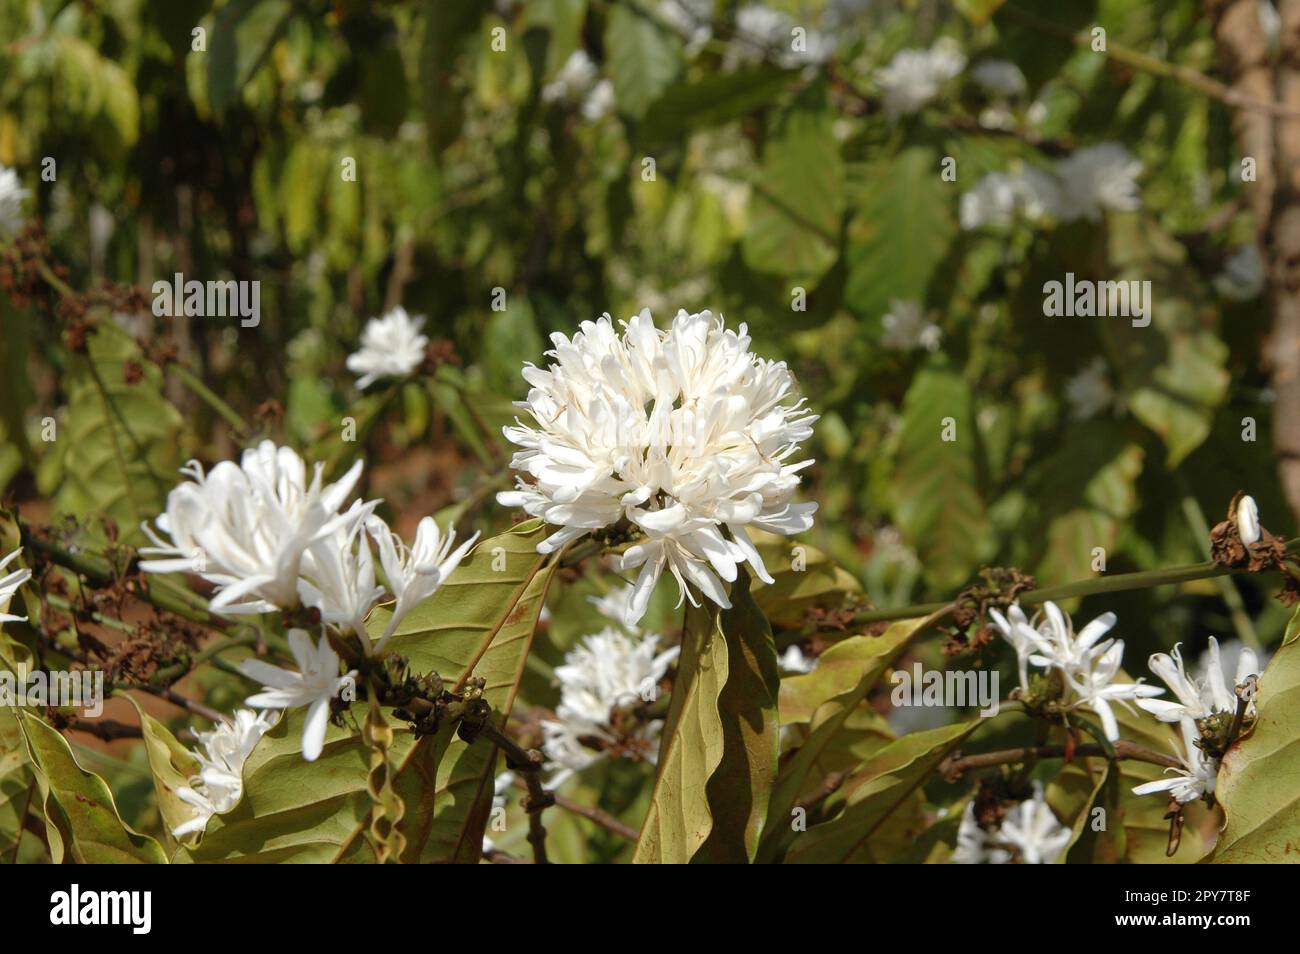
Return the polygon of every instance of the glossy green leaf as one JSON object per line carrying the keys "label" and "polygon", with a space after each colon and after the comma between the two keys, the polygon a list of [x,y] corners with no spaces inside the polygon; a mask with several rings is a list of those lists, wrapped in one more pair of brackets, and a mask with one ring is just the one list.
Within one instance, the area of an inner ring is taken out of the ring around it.
{"label": "glossy green leaf", "polygon": [[922,618],[895,622],[880,636],[854,636],[834,645],[819,657],[816,668],[810,673],[783,679],[779,696],[782,725],[808,722],[809,734],[790,759],[783,765],[772,796],[768,828],[764,835],[763,858],[774,858],[793,838],[791,827],[792,814],[801,794],[809,784],[820,784],[822,778],[812,778],[827,753],[870,690],[897,656],[904,651],[922,623]]}
{"label": "glossy green leaf", "polygon": [[[841,789],[845,802],[844,810],[836,817],[796,835],[786,856],[789,863],[856,863],[889,861],[881,851],[882,843],[892,841],[892,846],[909,839],[906,827],[899,824],[899,816],[914,808],[916,791],[928,780],[944,757],[979,726],[979,719],[909,734],[888,745],[848,780]],[[915,834],[919,834],[922,825],[917,825]]]}
{"label": "glossy green leaf", "polygon": [[154,786],[156,801],[168,839],[173,829],[191,820],[194,810],[178,796],[179,789],[189,787],[190,779],[198,774],[200,766],[193,753],[180,743],[168,728],[145,711],[134,697],[127,694],[140,720],[144,746]]}
{"label": "glossy green leaf", "polygon": [[151,837],[134,832],[119,817],[111,791],[99,776],[85,770],[77,762],[66,739],[57,731],[32,714],[22,710],[18,718],[35,771],[51,854],[55,863],[164,863],[167,859],[162,847]]}
{"label": "glossy green leaf", "polygon": [[885,313],[894,299],[925,302],[928,286],[957,231],[953,214],[957,193],[953,184],[941,181],[938,153],[923,147],[909,147],[897,155],[871,165],[862,176],[847,234],[845,301],[862,318],[876,320]]}
{"label": "glossy green leaf", "polygon": [[620,112],[634,119],[644,116],[651,103],[671,85],[681,69],[681,46],[676,37],[643,10],[624,5],[610,7],[605,33],[607,62]]}
{"label": "glossy green leaf", "polygon": [[913,378],[904,403],[894,511],[900,529],[918,549],[927,579],[940,591],[953,591],[965,584],[981,562],[991,555],[990,527],[977,483],[977,443],[972,396],[960,374],[944,359],[934,359]]}
{"label": "glossy green leaf", "polygon": [[[162,376],[158,367],[143,357],[132,339],[117,326],[106,322],[88,339],[86,353],[73,356],[64,383],[68,396],[68,411],[59,433],[59,445],[66,448],[62,483],[54,497],[55,509],[84,518],[110,517],[117,522],[122,540],[140,540],[139,524],[155,518],[163,508],[168,491],[179,481],[176,470],[182,460],[179,436],[183,422],[177,410],[161,396]],[[138,369],[142,379],[129,384],[130,369]]]}
{"label": "glossy green leaf", "polygon": [[760,174],[754,183],[751,216],[743,246],[744,259],[751,268],[815,284],[835,262],[839,253],[841,225],[844,209],[844,170],[837,143],[831,131],[831,114],[798,109],[786,116],[764,149]]}

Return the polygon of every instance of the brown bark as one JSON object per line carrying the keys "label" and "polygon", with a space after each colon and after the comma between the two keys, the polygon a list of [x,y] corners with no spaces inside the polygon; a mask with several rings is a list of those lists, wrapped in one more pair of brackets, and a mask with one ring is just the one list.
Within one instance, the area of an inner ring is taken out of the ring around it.
{"label": "brown bark", "polygon": [[[1264,356],[1277,400],[1273,411],[1273,434],[1280,484],[1293,515],[1300,522],[1300,385],[1300,121],[1238,109],[1232,120],[1242,156],[1256,159],[1256,182],[1247,183],[1247,200],[1255,218],[1257,234],[1268,276],[1268,297],[1274,322]],[[1242,94],[1294,109],[1300,107],[1300,0],[1279,0],[1282,26],[1276,63],[1260,24],[1256,0],[1206,0],[1220,62],[1229,83]]]}

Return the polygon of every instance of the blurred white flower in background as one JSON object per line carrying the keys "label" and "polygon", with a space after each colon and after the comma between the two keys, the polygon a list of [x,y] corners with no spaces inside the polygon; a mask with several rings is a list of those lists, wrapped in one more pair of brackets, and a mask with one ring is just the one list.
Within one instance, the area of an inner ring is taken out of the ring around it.
{"label": "blurred white flower in background", "polygon": [[340,675],[340,658],[323,635],[315,644],[305,630],[292,628],[288,634],[289,647],[298,668],[297,672],[276,667],[258,659],[246,659],[238,666],[243,674],[263,685],[263,690],[247,699],[245,704],[259,709],[288,709],[307,706],[302,734],[302,753],[305,760],[314,762],[321,753],[330,715],[330,703],[347,687],[355,684],[356,671]]}
{"label": "blurred white flower in background", "polygon": [[193,753],[200,766],[199,774],[189,780],[189,786],[177,788],[177,796],[194,810],[193,818],[171,829],[173,837],[180,839],[205,829],[212,815],[232,811],[242,796],[242,770],[247,759],[262,736],[274,726],[280,715],[274,711],[257,712],[241,708],[230,718],[218,722],[212,731],[194,733],[203,749]]}
{"label": "blurred white flower in background", "polygon": [[1072,831],[1060,823],[1045,799],[1041,783],[1034,782],[1033,795],[1008,809],[997,828],[990,831],[981,828],[975,818],[973,803],[967,802],[958,830],[956,846],[951,859],[954,864],[1006,864],[1014,861],[1023,864],[1053,864],[1072,838]]}
{"label": "blurred white flower in background", "polygon": [[571,54],[551,81],[543,86],[541,93],[543,101],[549,103],[569,101],[576,102],[586,95],[595,83],[598,75],[598,69],[584,49],[577,49]]}
{"label": "blurred white flower in background", "polygon": [[581,111],[583,118],[589,121],[596,121],[613,112],[616,106],[616,101],[613,83],[608,79],[601,79],[594,86],[582,104]]}
{"label": "blurred white flower in background", "polygon": [[805,674],[811,672],[816,666],[817,658],[806,655],[798,644],[791,644],[781,655],[778,660],[780,670],[785,673],[798,674]]}
{"label": "blurred white flower in background", "polygon": [[6,238],[15,234],[23,224],[22,203],[30,195],[29,191],[22,187],[21,182],[15,170],[0,164],[0,238]]}
{"label": "blurred white flower in background", "polygon": [[714,4],[713,0],[659,0],[658,11],[661,18],[684,42],[686,54],[692,56],[705,46],[713,36],[712,21]]}
{"label": "blurred white flower in background", "polygon": [[920,348],[933,352],[941,345],[943,331],[935,324],[927,320],[920,304],[914,301],[892,300],[889,312],[882,317],[881,346],[893,350],[912,350]]}
{"label": "blurred white flower in background", "polygon": [[891,120],[918,112],[938,95],[941,85],[960,74],[965,67],[966,59],[959,46],[949,38],[942,38],[929,49],[906,49],[897,53],[888,65],[876,71],[875,81],[883,96],[886,113]]}
{"label": "blurred white flower in background", "polygon": [[1041,783],[1035,781],[1033,796],[1021,802],[1006,813],[999,828],[998,835],[1002,843],[1015,849],[1015,857],[1023,864],[1053,864],[1068,844],[1073,833],[1059,822],[1045,799]]}
{"label": "blurred white flower in background", "polygon": [[640,568],[625,623],[632,626],[643,615],[656,582],[666,568],[676,578],[682,599],[698,605],[693,589],[724,608],[731,604],[721,581],[734,581],[744,561],[761,580],[772,581],[746,530],[751,527],[789,535],[809,529],[817,504],[792,502],[801,471],[813,462],[788,463],[811,434],[815,417],[793,398],[794,381],[784,362],[767,361],[752,354],[745,325],[734,332],[710,312],[679,313],[667,331],[657,330],[647,309],[616,328],[610,316],[584,323],[574,338],[553,334],[552,364],[545,370],[528,364],[523,373],[531,388],[523,407],[533,422],[504,428],[505,437],[519,447],[511,466],[524,474],[516,489],[498,495],[501,505],[520,508],[560,528],[538,546],[548,554],[589,532],[626,521],[643,535],[622,553],[619,571]]}
{"label": "blurred white flower in background", "polygon": [[404,377],[416,369],[424,360],[428,337],[420,333],[425,319],[421,316],[412,317],[399,305],[383,316],[369,320],[362,333],[360,349],[348,357],[346,364],[349,371],[359,375],[357,387],[363,389],[378,379],[393,377]]}
{"label": "blurred white flower in background", "polygon": [[1079,149],[1058,162],[1056,172],[1061,185],[1059,215],[1065,222],[1077,219],[1100,220],[1103,210],[1134,211],[1141,205],[1136,179],[1142,170],[1142,163],[1131,155],[1125,147],[1118,143],[1108,142]]}
{"label": "blurred white flower in background", "polygon": [[1109,381],[1107,361],[1099,356],[1095,356],[1084,368],[1068,379],[1065,388],[1065,396],[1072,418],[1079,421],[1088,420],[1107,408],[1116,406],[1116,395]]}
{"label": "blurred white flower in background", "polygon": [[960,201],[960,219],[962,228],[969,230],[990,226],[1007,227],[1019,216],[1032,222],[1057,214],[1060,203],[1060,192],[1055,176],[1030,165],[1011,173],[990,173],[981,178],[972,189],[963,194]]}
{"label": "blurred white flower in background", "polygon": [[784,12],[758,4],[751,4],[741,8],[736,14],[735,35],[725,57],[726,67],[730,68],[740,63],[760,61],[771,56],[780,66],[791,69],[823,63],[833,55],[835,47],[833,38],[804,24],[797,22]]}
{"label": "blurred white flower in background", "polygon": [[[18,569],[0,578],[0,608],[7,608],[17,590],[31,578],[31,571],[27,569]],[[6,566],[19,556],[23,548],[19,547],[0,560],[0,573],[4,570]],[[0,623],[25,621],[27,617],[8,614],[4,609],[0,609]]]}
{"label": "blurred white flower in background", "polygon": [[1016,64],[1006,60],[993,59],[981,61],[970,70],[970,78],[989,95],[1008,98],[1018,97],[1026,92],[1027,86],[1024,74]]}
{"label": "blurred white flower in background", "polygon": [[1248,244],[1237,249],[1225,262],[1223,271],[1213,278],[1213,285],[1220,295],[1234,301],[1248,301],[1257,297],[1265,289],[1266,279],[1263,262],[1256,245]]}

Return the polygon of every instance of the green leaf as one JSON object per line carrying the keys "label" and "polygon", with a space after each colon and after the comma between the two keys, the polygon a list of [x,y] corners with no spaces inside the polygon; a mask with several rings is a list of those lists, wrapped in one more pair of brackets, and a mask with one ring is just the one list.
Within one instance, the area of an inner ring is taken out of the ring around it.
{"label": "green leaf", "polygon": [[[289,712],[259,743],[244,766],[244,800],[231,812],[214,818],[198,847],[189,853],[194,861],[318,862],[374,860],[366,838],[371,804],[367,790],[368,750],[351,728],[329,727],[323,752],[317,762],[307,763],[301,757],[302,709]],[[530,521],[478,544],[439,591],[406,618],[386,647],[407,658],[413,673],[439,672],[449,687],[462,685],[475,674],[488,680],[484,696],[504,723],[513,703],[538,616],[558,561],[545,559],[535,548],[547,533],[540,521]],[[395,739],[390,751],[396,777],[393,784],[406,806],[402,829],[407,838],[406,862],[477,861],[491,800],[497,750],[483,739],[469,745],[455,736],[450,724],[435,735],[418,740],[392,717]],[[381,608],[367,622],[375,636],[387,625],[389,613]]]}
{"label": "green leaf", "polygon": [[740,69],[734,73],[714,74],[673,85],[650,106],[644,118],[642,132],[648,140],[671,143],[682,140],[693,131],[721,125],[768,106],[792,79],[789,72],[769,67]]}
{"label": "green leaf", "polygon": [[754,183],[751,216],[743,247],[745,263],[755,270],[793,277],[814,285],[836,261],[839,251],[841,224],[845,203],[843,166],[828,113],[798,109],[785,116],[776,135],[765,145],[759,179]]}
{"label": "green leaf", "polygon": [[880,636],[854,636],[832,646],[819,657],[816,668],[810,673],[783,679],[780,692],[780,712],[782,725],[808,722],[809,735],[782,768],[772,796],[768,828],[764,835],[762,858],[771,860],[796,836],[791,827],[792,812],[809,783],[820,784],[823,779],[812,777],[833,745],[872,687],[898,655],[904,651],[924,620],[917,618],[894,623]]}
{"label": "green leaf", "polygon": [[1132,414],[1160,437],[1167,449],[1167,465],[1173,469],[1209,437],[1217,407],[1226,399],[1230,377],[1226,367],[1229,349],[1212,328],[1213,311],[1192,296],[1198,279],[1186,262],[1184,249],[1143,217],[1118,215],[1110,224],[1110,257],[1126,266],[1119,279],[1149,281],[1149,297],[1159,304],[1150,310],[1150,325],[1136,328],[1128,318],[1101,318],[1104,339],[1120,371],[1124,393]]}
{"label": "green leaf", "polygon": [[777,771],[779,745],[778,695],[780,680],[777,657],[770,626],[748,591],[749,577],[742,568],[730,594],[733,607],[720,613],[721,626],[728,648],[728,678],[717,701],[725,743],[722,761],[707,783],[706,796],[714,822],[708,839],[693,860],[698,862],[739,863],[753,862],[768,814],[769,800]]}
{"label": "green leaf", "polygon": [[640,863],[686,863],[692,861],[752,861],[767,813],[767,800],[776,771],[778,728],[776,706],[779,678],[770,630],[747,591],[747,579],[743,574],[733,587],[731,611],[689,607],[682,639],[682,652],[662,739],[657,780],[633,861]]}
{"label": "green leaf", "polygon": [[140,718],[145,751],[153,780],[157,804],[168,840],[173,829],[192,819],[194,812],[192,807],[179,798],[178,790],[190,785],[190,779],[198,774],[200,767],[192,752],[180,743],[168,728],[145,711],[134,697],[127,696]]}
{"label": "green leaf", "polygon": [[[180,462],[182,420],[175,408],[161,397],[162,371],[144,357],[126,332],[107,322],[88,338],[86,354],[73,354],[64,381],[68,396],[68,409],[59,442],[65,448],[64,479],[53,499],[56,510],[85,518],[112,517],[118,524],[124,542],[139,539],[141,522],[153,519],[162,509],[167,493],[178,480],[175,471]],[[134,383],[128,383],[128,374],[135,369],[143,376]]]}
{"label": "green leaf", "polygon": [[915,796],[946,755],[976,729],[981,721],[975,720],[906,735],[882,749],[873,759],[846,781],[841,791],[845,801],[843,813],[796,836],[785,858],[790,863],[875,863],[888,861],[895,850],[910,842],[914,834],[906,823],[906,813],[915,807]]}
{"label": "green leaf", "polygon": [[214,17],[209,45],[208,62],[208,101],[213,113],[221,113],[233,102],[269,54],[271,48],[293,13],[291,0],[232,0],[217,11]]}
{"label": "green leaf", "polygon": [[952,185],[940,181],[938,154],[926,147],[909,147],[896,156],[874,164],[865,172],[847,234],[845,303],[860,316],[875,319],[887,312],[893,299],[925,301],[929,284],[957,232],[951,209],[956,200]]}
{"label": "green leaf", "polygon": [[1218,776],[1216,795],[1224,808],[1227,821],[1211,859],[1214,863],[1293,863],[1300,858],[1300,644],[1292,642],[1279,648],[1258,680],[1257,717],[1250,735],[1234,744],[1225,755]]}
{"label": "green leaf", "polygon": [[818,548],[801,542],[793,542],[787,537],[762,531],[751,531],[750,536],[774,582],[770,584],[754,581],[751,587],[751,594],[773,628],[795,630],[802,628],[809,610],[815,608],[838,609],[862,597],[862,588],[856,579]]}
{"label": "green leaf", "polygon": [[610,9],[605,34],[608,66],[620,112],[634,119],[639,119],[645,115],[650,105],[673,81],[681,69],[681,45],[675,36],[640,10],[618,5]]}
{"label": "green leaf", "polygon": [[909,541],[918,548],[928,581],[940,591],[954,590],[966,582],[975,566],[990,556],[992,542],[984,502],[976,485],[976,433],[971,394],[962,378],[943,358],[935,358],[915,376],[904,400],[896,486],[895,519]]}
{"label": "green leaf", "polygon": [[634,856],[635,863],[689,863],[709,837],[713,823],[706,796],[707,782],[722,760],[724,745],[722,721],[716,703],[729,674],[726,641],[720,630],[718,615],[706,608],[689,607],[682,636],[682,648],[668,715],[662,732],[656,783]]}
{"label": "green leaf", "polygon": [[100,777],[83,769],[77,762],[66,739],[57,731],[32,714],[20,711],[18,719],[36,775],[51,854],[55,863],[165,863],[167,859],[160,845],[151,837],[134,832],[119,817],[111,791]]}
{"label": "green leaf", "polygon": [[0,708],[0,864],[17,862],[24,837],[24,826],[30,811],[37,805],[38,788],[14,708]]}
{"label": "green leaf", "polygon": [[990,20],[1000,7],[1004,4],[1006,0],[955,0],[954,7],[975,26],[982,26]]}

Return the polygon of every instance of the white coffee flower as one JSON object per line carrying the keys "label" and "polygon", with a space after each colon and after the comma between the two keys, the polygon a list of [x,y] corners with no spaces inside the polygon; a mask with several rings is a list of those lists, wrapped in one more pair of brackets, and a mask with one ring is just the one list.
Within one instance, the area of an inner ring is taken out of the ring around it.
{"label": "white coffee flower", "polygon": [[1266,275],[1262,258],[1256,245],[1248,244],[1237,249],[1225,262],[1223,271],[1213,278],[1213,285],[1220,295],[1234,301],[1249,301],[1259,296],[1266,286]]}
{"label": "white coffee flower", "polygon": [[1112,743],[1120,738],[1118,721],[1110,704],[1115,703],[1141,702],[1149,697],[1162,694],[1164,690],[1139,683],[1118,683],[1114,681],[1121,667],[1124,646],[1123,641],[1117,640],[1104,652],[1090,654],[1087,664],[1066,677],[1075,697],[1074,706],[1087,706],[1100,717],[1105,735]]}
{"label": "white coffee flower", "polygon": [[654,586],[666,567],[677,580],[682,598],[698,606],[692,588],[724,608],[731,605],[721,581],[734,581],[743,561],[766,583],[772,580],[746,530],[752,527],[789,535],[809,529],[817,504],[792,502],[801,471],[813,462],[788,463],[811,434],[815,417],[791,397],[795,383],[785,364],[753,356],[745,325],[734,333],[708,311],[692,315],[680,310],[667,332],[656,329],[647,309],[616,328],[609,316],[584,324],[572,339],[555,333],[549,369],[525,366],[524,377],[532,385],[527,400],[518,404],[534,421],[503,429],[506,438],[520,447],[511,464],[530,478],[497,498],[503,506],[518,506],[560,528],[539,545],[539,552],[551,553],[588,532],[626,521],[642,535],[621,555],[619,570],[641,567],[625,623],[632,626],[644,613]]}
{"label": "white coffee flower", "polygon": [[156,519],[158,534],[147,523],[142,528],[154,545],[141,548],[141,554],[161,557],[140,562],[141,570],[158,573],[192,572],[218,587],[209,608],[223,614],[260,613],[292,608],[299,603],[299,568],[309,547],[349,518],[338,512],[360,479],[362,464],[359,460],[340,481],[323,486],[323,464],[316,464],[311,482],[306,481],[306,465],[293,449],[264,441],[256,447],[244,451],[239,464],[224,460],[206,474],[198,461],[190,461],[180,471],[191,479],[178,485],[168,495],[166,512]]}
{"label": "white coffee flower", "polygon": [[359,375],[356,386],[362,390],[378,379],[393,377],[399,378],[410,374],[424,361],[428,338],[420,333],[425,319],[421,316],[412,317],[399,305],[383,316],[369,320],[362,333],[360,349],[347,358],[346,365],[349,371]]}
{"label": "white coffee flower", "polygon": [[[556,785],[614,750],[624,756],[643,758],[653,763],[657,759],[659,719],[642,723],[630,736],[626,727],[615,727],[611,719],[615,710],[655,698],[657,687],[680,650],[676,647],[657,653],[659,638],[656,634],[631,634],[609,628],[583,638],[577,647],[566,654],[565,663],[554,670],[562,693],[555,720],[543,721],[544,751],[560,772],[550,783]],[[588,743],[596,739],[605,746],[595,749]]]}
{"label": "white coffee flower", "polygon": [[259,740],[278,721],[279,713],[272,711],[255,712],[245,709],[235,711],[233,718],[223,719],[209,732],[195,732],[202,749],[193,753],[200,766],[199,774],[190,779],[188,786],[177,789],[177,795],[195,811],[192,818],[172,829],[172,835],[179,839],[205,830],[212,815],[232,811],[242,796],[242,772],[244,764]]}
{"label": "white coffee flower", "polygon": [[714,0],[660,0],[657,8],[661,20],[684,41],[686,54],[692,57],[712,39],[712,21]]}
{"label": "white coffee flower", "polygon": [[963,229],[970,230],[988,227],[1007,227],[1019,217],[1033,223],[1058,214],[1060,203],[1060,190],[1056,177],[1030,165],[1011,173],[990,173],[981,178],[972,189],[962,195],[960,205],[960,221]]}
{"label": "white coffee flower", "polygon": [[1236,518],[1238,532],[1243,544],[1250,546],[1259,541],[1261,537],[1261,529],[1257,504],[1253,497],[1247,495],[1242,497],[1238,503]]}
{"label": "white coffee flower", "polygon": [[779,667],[782,672],[797,674],[805,674],[810,672],[816,667],[817,658],[806,655],[798,644],[791,644],[779,658]]}
{"label": "white coffee flower", "polygon": [[1140,700],[1137,704],[1163,722],[1178,722],[1185,718],[1197,720],[1211,716],[1216,712],[1236,712],[1237,698],[1233,689],[1261,671],[1255,651],[1243,647],[1237,657],[1235,680],[1230,687],[1225,681],[1218,641],[1210,636],[1208,649],[1203,659],[1203,675],[1198,679],[1187,674],[1179,645],[1175,646],[1170,654],[1154,653],[1149,660],[1149,667],[1169,688],[1178,700]]}
{"label": "white coffee flower", "polygon": [[1009,855],[1004,849],[991,847],[989,835],[976,821],[973,802],[967,802],[958,829],[955,848],[951,856],[951,864],[997,864],[1006,863],[1009,859]]}
{"label": "white coffee flower", "polygon": [[581,113],[584,119],[594,122],[613,112],[616,105],[616,99],[613,83],[607,79],[601,79],[595,85],[585,99],[581,108]]}
{"label": "white coffee flower", "polygon": [[1070,708],[1089,707],[1101,719],[1104,732],[1111,742],[1119,738],[1118,722],[1111,707],[1112,703],[1127,703],[1162,694],[1165,690],[1136,683],[1115,683],[1122,661],[1124,643],[1120,640],[1101,638],[1115,625],[1116,615],[1108,612],[1091,621],[1076,636],[1071,620],[1051,601],[1044,603],[1042,615],[1028,621],[1017,604],[1012,604],[1005,618],[996,610],[990,610],[991,619],[1017,653],[1021,690],[1028,690],[1028,666],[1032,665],[1049,672],[1055,670],[1061,674],[1066,692],[1063,702]]}
{"label": "white coffee flower", "polygon": [[1070,416],[1075,420],[1088,420],[1107,408],[1116,405],[1116,395],[1109,381],[1107,361],[1098,355],[1087,365],[1067,381],[1065,388],[1065,396],[1070,409]]}
{"label": "white coffee flower", "polygon": [[1008,809],[996,830],[987,831],[980,827],[975,818],[973,803],[967,803],[957,834],[957,844],[950,861],[959,864],[1005,864],[1015,861],[1022,864],[1053,864],[1069,843],[1073,832],[1061,824],[1046,801],[1041,783],[1034,782],[1033,795]]}
{"label": "white coffee flower", "polygon": [[759,4],[749,4],[736,13],[734,42],[728,48],[723,67],[730,69],[740,63],[760,61],[770,56],[782,67],[792,69],[826,62],[834,54],[835,42],[831,36],[798,23],[784,12]]}
{"label": "white coffee flower", "polygon": [[941,85],[961,73],[965,66],[966,60],[958,45],[948,37],[938,40],[930,49],[906,49],[898,52],[887,66],[875,71],[875,81],[883,95],[886,114],[891,120],[918,112],[938,95]]}
{"label": "white coffee flower", "polygon": [[319,610],[322,622],[344,632],[352,632],[361,637],[365,646],[368,641],[363,621],[385,591],[377,583],[369,538],[362,528],[371,517],[375,503],[363,504],[357,500],[340,521],[336,521],[333,531],[313,541],[302,560],[298,590],[303,605]]}
{"label": "white coffee flower", "polygon": [[970,72],[970,78],[987,93],[993,96],[1012,98],[1020,96],[1026,92],[1027,86],[1024,74],[1016,64],[1010,61],[994,59],[981,61]]}
{"label": "white coffee flower", "polygon": [[1173,776],[1145,783],[1133,788],[1134,794],[1141,795],[1167,791],[1181,806],[1215,791],[1218,761],[1196,745],[1200,733],[1193,718],[1185,716],[1179,719],[1183,751],[1177,753],[1183,764],[1181,768],[1169,768],[1165,772],[1173,772]]}
{"label": "white coffee flower", "polygon": [[0,238],[6,238],[15,234],[23,225],[22,203],[31,193],[22,186],[16,171],[0,164]]}
{"label": "white coffee flower", "polygon": [[[31,570],[23,568],[12,572],[0,578],[0,624],[7,622],[21,622],[26,620],[27,616],[16,616],[5,612],[13,597],[21,586],[25,584],[31,577]],[[22,547],[15,550],[0,560],[0,573],[10,563],[20,555]]]}
{"label": "white coffee flower", "polygon": [[1060,823],[1045,799],[1041,783],[1034,782],[1034,795],[1010,809],[1003,818],[996,837],[1002,844],[1015,849],[1015,857],[1023,864],[1053,864],[1072,838],[1072,831]]}
{"label": "white coffee flower", "polygon": [[355,684],[356,671],[339,675],[340,658],[323,635],[315,645],[306,631],[292,628],[288,634],[289,645],[299,672],[281,669],[258,659],[243,660],[239,668],[249,678],[263,684],[263,691],[247,698],[246,705],[262,709],[288,709],[304,706],[308,708],[302,734],[302,753],[306,761],[315,761],[321,753],[330,715],[330,704],[345,688]]}
{"label": "white coffee flower", "polygon": [[1117,143],[1103,143],[1078,150],[1058,163],[1056,171],[1061,187],[1060,217],[1067,221],[1078,219],[1099,220],[1104,210],[1129,211],[1139,208],[1141,203],[1136,180],[1143,167],[1141,162],[1133,157],[1124,146]]}
{"label": "white coffee flower", "polygon": [[376,652],[381,649],[410,611],[427,599],[447,580],[479,537],[477,532],[452,551],[456,536],[450,525],[444,536],[432,517],[424,517],[419,523],[414,544],[409,549],[381,519],[371,516],[367,528],[379,547],[380,561],[396,602],[390,622],[375,647]]}
{"label": "white coffee flower", "polygon": [[541,94],[543,101],[549,103],[566,101],[575,102],[585,96],[592,88],[596,81],[598,74],[597,67],[583,49],[577,49],[572,53],[552,80],[543,87]]}
{"label": "white coffee flower", "polygon": [[933,352],[940,346],[943,335],[942,330],[934,323],[927,320],[921,305],[914,301],[892,300],[889,312],[882,317],[882,334],[880,340],[881,346],[893,350],[912,350],[920,348]]}

